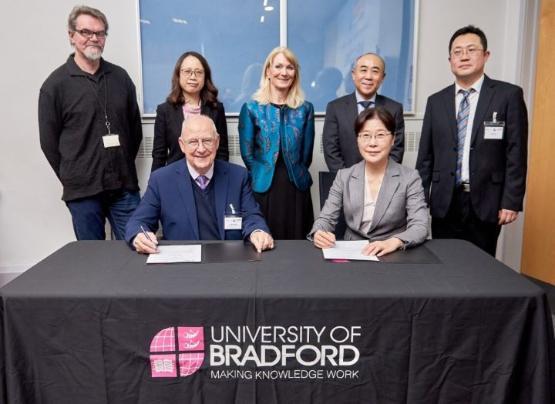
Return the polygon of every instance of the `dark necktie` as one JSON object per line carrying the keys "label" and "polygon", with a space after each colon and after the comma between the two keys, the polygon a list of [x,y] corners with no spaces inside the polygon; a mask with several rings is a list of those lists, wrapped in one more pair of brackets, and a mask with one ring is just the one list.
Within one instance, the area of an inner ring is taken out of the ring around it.
{"label": "dark necktie", "polygon": [[368,108],[373,106],[374,102],[375,101],[360,101],[358,102],[364,109],[368,109]]}
{"label": "dark necktie", "polygon": [[456,181],[456,184],[460,184],[462,180],[462,166],[464,147],[470,109],[468,98],[471,93],[474,92],[474,89],[466,90],[461,90],[458,92],[463,95],[463,97],[459,105],[459,109],[457,115],[457,133],[458,137],[457,152]]}
{"label": "dark necktie", "polygon": [[205,190],[208,184],[209,180],[206,176],[203,175],[199,175],[196,179],[196,181],[199,186],[202,190]]}

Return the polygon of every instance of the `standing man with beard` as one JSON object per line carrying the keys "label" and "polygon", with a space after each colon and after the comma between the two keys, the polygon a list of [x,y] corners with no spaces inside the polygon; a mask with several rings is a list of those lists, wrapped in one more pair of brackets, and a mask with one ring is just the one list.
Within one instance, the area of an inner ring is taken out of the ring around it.
{"label": "standing man with beard", "polygon": [[108,32],[108,23],[105,15],[99,10],[85,6],[76,6],[69,15],[68,28],[69,40],[75,51],[64,64],[55,70],[44,83],[40,91],[38,112],[41,148],[63,186],[63,198],[70,211],[77,240],[92,240],[105,239],[105,220],[109,220],[116,239],[124,239],[125,225],[140,200],[135,160],[142,138],[140,114],[136,99],[135,87],[125,70],[101,58]]}

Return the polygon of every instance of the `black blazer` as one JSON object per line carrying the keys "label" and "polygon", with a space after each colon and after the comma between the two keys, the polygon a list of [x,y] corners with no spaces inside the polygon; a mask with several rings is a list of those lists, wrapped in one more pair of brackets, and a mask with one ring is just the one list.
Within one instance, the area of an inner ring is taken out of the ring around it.
{"label": "black blazer", "polygon": [[[325,160],[329,170],[335,173],[338,169],[349,167],[362,160],[361,156],[358,149],[354,125],[358,112],[356,97],[355,92],[332,101],[327,105],[323,132],[323,145]],[[398,163],[402,163],[404,151],[404,127],[403,108],[401,104],[385,96],[376,95],[376,105],[384,108],[394,116],[395,120],[395,142],[389,156]]]}
{"label": "black blazer", "polygon": [[[184,119],[182,105],[175,105],[165,101],[163,104],[158,105],[155,123],[152,156],[153,159],[151,171],[152,171],[185,157],[184,156],[178,144],[178,139],[181,134],[182,124]],[[227,161],[229,160],[227,123],[226,125],[225,112],[222,103],[218,102],[216,108],[203,104],[201,107],[201,114],[209,117],[214,121],[217,131],[220,136],[220,141],[217,153],[216,158]]]}
{"label": "black blazer", "polygon": [[[527,152],[528,118],[521,88],[508,83],[491,79],[485,76],[479,97],[472,128],[469,166],[470,176],[470,194],[472,206],[479,219],[485,222],[498,222],[498,209],[522,210],[527,166]],[[426,197],[429,203],[432,217],[444,218],[449,210],[455,186],[455,177],[457,154],[457,133],[455,97],[455,85],[453,84],[428,98],[423,124],[416,166],[422,179]],[[497,112],[497,121],[505,121],[505,127],[502,140],[484,139],[484,121],[491,121],[493,112]]]}

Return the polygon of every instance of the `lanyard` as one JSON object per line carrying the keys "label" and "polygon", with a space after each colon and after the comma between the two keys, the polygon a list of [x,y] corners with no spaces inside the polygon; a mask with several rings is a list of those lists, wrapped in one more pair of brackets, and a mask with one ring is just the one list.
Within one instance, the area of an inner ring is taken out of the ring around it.
{"label": "lanyard", "polygon": [[104,123],[107,129],[107,134],[111,134],[110,126],[111,126],[108,118],[107,111],[108,86],[107,85],[108,77],[104,72],[101,77],[104,83],[104,104],[100,99],[98,92],[100,88],[96,89],[91,82],[91,80],[88,76],[86,79],[94,94],[96,99],[104,114]]}

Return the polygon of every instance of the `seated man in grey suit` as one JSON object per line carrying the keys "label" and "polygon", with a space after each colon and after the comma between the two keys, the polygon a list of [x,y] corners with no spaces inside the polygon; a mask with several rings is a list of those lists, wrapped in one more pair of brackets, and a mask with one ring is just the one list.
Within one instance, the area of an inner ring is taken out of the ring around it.
{"label": "seated man in grey suit", "polygon": [[274,243],[264,219],[254,198],[247,171],[244,167],[215,159],[219,143],[219,137],[213,121],[205,115],[193,115],[184,121],[179,144],[185,158],[154,171],[150,177],[148,187],[142,200],[127,224],[125,237],[129,244],[140,253],[156,253],[158,242],[154,233],[161,220],[165,238],[169,240],[232,240],[249,239],[258,252],[273,248]]}
{"label": "seated man in grey suit", "polygon": [[350,167],[357,162],[361,161],[362,157],[357,146],[356,137],[353,127],[357,115],[366,109],[372,107],[381,107],[388,111],[394,118],[394,127],[392,131],[395,141],[390,153],[391,158],[398,163],[402,162],[404,151],[404,121],[402,104],[384,96],[376,94],[385,77],[385,61],[379,56],[369,52],[357,58],[352,69],[352,79],[356,88],[355,92],[332,101],[327,105],[323,133],[323,144],[325,160],[329,170],[335,172],[342,168]]}
{"label": "seated man in grey suit", "polygon": [[429,216],[421,180],[417,171],[401,165],[389,158],[391,149],[394,144],[394,118],[386,109],[378,107],[374,109],[367,109],[358,116],[355,122],[358,148],[364,160],[349,168],[340,169],[330,190],[328,198],[308,237],[318,248],[328,248],[334,246],[335,240],[334,229],[341,211],[343,210],[347,226],[344,239],[349,240],[369,239],[369,244],[363,248],[362,254],[381,256],[399,249],[415,246],[424,242],[428,235]]}

